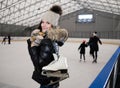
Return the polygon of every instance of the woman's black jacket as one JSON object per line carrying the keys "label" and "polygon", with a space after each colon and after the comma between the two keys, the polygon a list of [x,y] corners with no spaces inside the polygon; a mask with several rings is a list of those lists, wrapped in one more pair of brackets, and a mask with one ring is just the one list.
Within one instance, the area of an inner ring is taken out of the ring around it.
{"label": "woman's black jacket", "polygon": [[31,47],[31,42],[29,38],[27,41],[28,46],[28,50],[32,61],[34,66],[34,71],[32,76],[33,77],[31,78],[37,82],[42,85],[46,85],[50,83],[51,80],[57,80],[57,78],[49,77],[48,77],[41,75],[42,69],[42,67],[47,65],[52,61],[54,60],[53,53],[55,52],[54,49],[52,41],[49,39],[45,39],[41,40],[41,42],[39,46],[35,46]]}

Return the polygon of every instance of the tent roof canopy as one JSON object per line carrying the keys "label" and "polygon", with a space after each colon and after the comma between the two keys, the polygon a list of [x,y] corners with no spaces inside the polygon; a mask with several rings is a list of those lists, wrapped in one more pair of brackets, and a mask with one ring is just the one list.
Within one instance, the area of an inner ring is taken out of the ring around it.
{"label": "tent roof canopy", "polygon": [[40,21],[40,19],[43,13],[47,11],[52,5],[56,4],[61,6],[63,10],[63,15],[70,14],[68,13],[74,12],[78,10],[80,10],[84,8],[86,8],[92,10],[96,10],[104,12],[106,12],[114,14],[120,15],[120,0],[0,0],[0,23],[9,24],[21,25],[26,26],[32,26],[38,24]]}

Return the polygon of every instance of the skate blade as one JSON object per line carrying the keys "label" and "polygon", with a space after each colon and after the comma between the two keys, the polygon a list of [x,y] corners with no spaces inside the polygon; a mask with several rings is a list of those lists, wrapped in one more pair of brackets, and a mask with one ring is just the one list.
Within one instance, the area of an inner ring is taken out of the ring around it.
{"label": "skate blade", "polygon": [[[59,80],[56,81],[52,81],[48,85],[52,85],[61,81],[65,80],[66,78],[61,78]],[[67,77],[68,78],[68,77]]]}
{"label": "skate blade", "polygon": [[43,72],[48,72],[53,73],[58,72],[61,73],[59,72],[63,73],[67,73],[68,71],[68,69],[62,69],[58,70],[43,70]]}
{"label": "skate blade", "polygon": [[61,71],[57,71],[53,72],[54,71],[50,72],[52,71],[44,71],[43,70],[42,75],[49,77],[54,77],[67,78],[69,77],[69,74],[67,73],[62,73]]}

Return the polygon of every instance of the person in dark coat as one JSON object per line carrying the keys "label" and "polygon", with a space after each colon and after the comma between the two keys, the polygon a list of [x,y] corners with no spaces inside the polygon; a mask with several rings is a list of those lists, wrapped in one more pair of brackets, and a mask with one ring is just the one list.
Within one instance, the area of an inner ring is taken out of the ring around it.
{"label": "person in dark coat", "polygon": [[11,37],[12,36],[8,35],[8,44],[11,44]]}
{"label": "person in dark coat", "polygon": [[5,36],[2,41],[2,45],[3,43],[6,44],[6,42],[7,36]]}
{"label": "person in dark coat", "polygon": [[79,51],[80,49],[80,62],[82,59],[82,55],[85,62],[85,49],[87,46],[86,41],[84,39],[83,41],[80,45],[78,49]]}
{"label": "person in dark coat", "polygon": [[[52,7],[52,8],[46,12],[43,16],[38,28],[39,29],[35,29],[31,34],[31,38],[27,40],[28,46],[28,50],[32,61],[34,66],[34,70],[33,72],[32,79],[39,83],[40,84],[40,88],[58,88],[59,86],[59,78],[57,77],[49,77],[42,75],[42,69],[45,65],[46,66],[51,63],[54,59],[53,53],[54,54],[58,53],[58,49],[57,49],[58,47],[63,45],[66,39],[61,37],[65,37],[61,34],[63,36],[59,37],[61,38],[57,37],[58,38],[61,40],[56,40],[56,36],[58,35],[48,34],[52,32],[49,32],[49,30],[52,30],[54,33],[54,30],[59,30],[55,27],[58,25],[58,21],[60,16],[62,13],[61,7],[57,5],[53,6]],[[53,82],[55,82],[56,80],[56,83],[53,84]],[[55,45],[57,46],[54,46]]]}
{"label": "person in dark coat", "polygon": [[99,46],[98,43],[102,44],[102,43],[100,39],[97,35],[96,33],[93,33],[89,40],[88,44],[90,47],[90,54],[92,55],[93,59],[93,63],[97,63],[97,60],[98,54],[97,54],[99,50]]}
{"label": "person in dark coat", "polygon": [[90,48],[90,52],[89,52],[92,57],[94,58],[94,53],[93,55],[94,51],[94,48],[92,42],[93,44],[93,36],[94,38],[93,34],[94,33],[92,33],[89,39],[88,44]]}

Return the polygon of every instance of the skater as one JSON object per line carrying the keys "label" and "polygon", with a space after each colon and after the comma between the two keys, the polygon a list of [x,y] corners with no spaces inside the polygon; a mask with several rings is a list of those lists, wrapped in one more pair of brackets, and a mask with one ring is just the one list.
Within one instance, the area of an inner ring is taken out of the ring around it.
{"label": "skater", "polygon": [[80,45],[78,49],[79,51],[80,49],[80,62],[82,59],[82,55],[85,63],[85,49],[87,46],[86,41],[84,39],[83,41]]}
{"label": "skater", "polygon": [[93,51],[94,53],[94,48],[92,44],[93,40],[93,36],[94,38],[93,33],[91,33],[91,35],[87,44],[89,45],[90,49],[89,55],[90,54],[93,58],[94,56]]}
{"label": "skater", "polygon": [[11,44],[11,37],[12,36],[8,35],[8,44]]}
{"label": "skater", "polygon": [[100,39],[96,34],[97,33],[93,33],[92,36],[93,37],[90,37],[88,44],[90,47],[90,54],[91,54],[93,58],[93,62],[91,63],[97,63],[97,60],[99,48],[98,42],[99,43],[102,45],[102,43]]}
{"label": "skater", "polygon": [[5,46],[6,42],[7,37],[5,36],[2,41],[2,45],[3,43]]}
{"label": "skater", "polygon": [[[42,69],[45,65],[46,66],[51,63],[54,59],[53,53],[54,54],[58,55],[59,51],[59,46],[62,46],[66,40],[67,40],[68,36],[67,30],[64,29],[63,28],[61,33],[61,29],[57,29],[59,17],[61,16],[62,12],[62,10],[60,6],[56,5],[53,6],[49,9],[51,10],[49,10],[45,13],[41,19],[42,19],[39,25],[38,29],[34,30],[31,34],[31,38],[27,40],[28,46],[28,50],[32,61],[34,66],[34,71],[32,77],[32,79],[39,83],[40,84],[40,88],[58,88],[59,86],[59,79],[61,78],[57,77],[49,77],[42,75]],[[55,83],[53,82],[58,81]]]}

